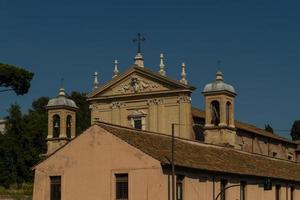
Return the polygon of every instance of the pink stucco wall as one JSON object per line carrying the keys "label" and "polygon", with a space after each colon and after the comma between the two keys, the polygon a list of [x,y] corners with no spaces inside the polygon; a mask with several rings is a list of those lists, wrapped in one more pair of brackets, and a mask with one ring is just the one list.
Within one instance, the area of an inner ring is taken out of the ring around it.
{"label": "pink stucco wall", "polygon": [[50,181],[49,176],[62,175],[62,200],[79,200],[114,199],[114,173],[120,173],[127,172],[129,176],[129,198],[142,200],[145,199],[167,199],[167,176],[163,175],[159,162],[151,157],[132,147],[123,141],[112,135],[106,133],[106,131],[96,126],[92,126],[88,131],[81,135],[35,168],[35,176],[33,200],[46,200],[50,199]]}
{"label": "pink stucco wall", "polygon": [[[84,133],[42,163],[35,167],[35,176],[33,200],[50,200],[50,181],[49,176],[55,176],[60,175],[62,178],[62,200],[115,200],[115,186],[114,173],[128,173],[129,179],[129,200],[169,200],[168,191],[170,190],[168,180],[169,177],[163,173],[160,162],[147,155],[99,127],[95,125],[90,128]],[[183,196],[184,200],[213,200],[213,187],[216,196],[220,191],[220,176],[214,179],[214,184],[212,177],[204,174],[205,178],[201,178],[196,174],[192,175],[186,175],[183,181]],[[266,191],[253,180],[251,181],[246,180],[248,183],[246,187],[246,200],[275,200],[275,187],[270,191]],[[231,200],[239,200],[240,194],[239,187],[229,189],[226,193],[226,199]],[[281,200],[290,200],[290,185],[282,185],[281,190]],[[228,185],[239,183],[239,179],[233,177],[228,179]],[[300,190],[296,187],[294,200],[300,199]]]}

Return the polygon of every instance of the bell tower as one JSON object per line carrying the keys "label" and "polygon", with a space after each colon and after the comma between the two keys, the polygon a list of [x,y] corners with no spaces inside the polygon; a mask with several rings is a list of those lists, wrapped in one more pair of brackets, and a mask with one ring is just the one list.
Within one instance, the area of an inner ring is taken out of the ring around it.
{"label": "bell tower", "polygon": [[217,144],[227,146],[236,147],[236,133],[234,117],[234,100],[236,93],[234,87],[228,84],[224,83],[223,78],[222,72],[218,71],[216,74],[216,79],[214,82],[207,84],[204,88],[203,93],[205,101],[205,127],[204,137],[205,143]]}
{"label": "bell tower", "polygon": [[50,99],[46,107],[48,115],[48,125],[47,148],[47,155],[52,153],[76,136],[76,111],[78,108],[73,100],[67,98],[65,92],[65,91],[62,87],[59,91],[58,97]]}

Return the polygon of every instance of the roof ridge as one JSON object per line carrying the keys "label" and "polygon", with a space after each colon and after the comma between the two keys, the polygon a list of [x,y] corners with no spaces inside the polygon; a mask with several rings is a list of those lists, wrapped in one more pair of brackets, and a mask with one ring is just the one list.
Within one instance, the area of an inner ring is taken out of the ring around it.
{"label": "roof ridge", "polygon": [[[284,159],[271,157],[266,155],[260,154],[253,152],[247,152],[242,150],[226,147],[225,147],[221,145],[205,143],[201,141],[193,140],[179,137],[175,136],[175,140],[182,142],[188,143],[192,145],[194,145],[206,147],[216,148],[220,149],[221,148],[225,150],[238,152],[239,153],[243,153],[248,155],[259,156],[257,157],[267,158],[271,160],[289,162],[287,163],[292,163],[300,165],[300,163],[294,161],[286,160]],[[173,136],[162,133],[145,130],[134,129],[134,128],[123,126],[101,121],[94,122],[96,123],[94,124],[102,126],[100,125],[110,126],[110,127],[123,129],[140,133],[149,134],[160,137],[173,138],[171,137]]]}

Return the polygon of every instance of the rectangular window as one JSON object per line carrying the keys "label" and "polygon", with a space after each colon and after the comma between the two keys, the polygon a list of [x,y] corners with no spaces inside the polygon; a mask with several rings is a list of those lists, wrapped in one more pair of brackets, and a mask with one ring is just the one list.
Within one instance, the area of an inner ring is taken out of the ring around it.
{"label": "rectangular window", "polygon": [[226,200],[226,188],[228,181],[223,179],[221,180],[220,191],[221,189],[220,193],[221,191],[220,199],[222,200]]}
{"label": "rectangular window", "polygon": [[291,193],[290,194],[291,196],[290,200],[294,200],[295,199],[294,196],[295,187],[291,187]]}
{"label": "rectangular window", "polygon": [[245,200],[246,198],[246,192],[245,194],[246,190],[245,192],[246,188],[246,182],[245,181],[241,181],[240,184],[240,200]]}
{"label": "rectangular window", "polygon": [[61,200],[61,176],[51,176],[50,179],[50,199],[53,200]]}
{"label": "rectangular window", "polygon": [[281,186],[280,185],[276,185],[276,189],[275,193],[276,191],[275,196],[275,200],[280,200],[280,192]]}
{"label": "rectangular window", "polygon": [[116,200],[128,200],[128,174],[115,174],[116,184]]}
{"label": "rectangular window", "polygon": [[176,181],[176,200],[183,200],[183,182],[184,176],[178,175],[177,174]]}
{"label": "rectangular window", "polygon": [[137,129],[142,129],[142,120],[139,116],[139,118],[135,118],[133,119],[134,123],[134,128]]}

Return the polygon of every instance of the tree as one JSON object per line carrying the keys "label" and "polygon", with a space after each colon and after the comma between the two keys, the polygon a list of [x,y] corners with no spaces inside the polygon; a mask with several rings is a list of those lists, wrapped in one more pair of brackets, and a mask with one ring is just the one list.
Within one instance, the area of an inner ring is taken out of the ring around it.
{"label": "tree", "polygon": [[50,99],[47,97],[40,97],[32,102],[32,107],[33,108],[29,109],[28,114],[24,115],[24,121],[26,125],[24,130],[26,135],[28,136],[30,143],[30,150],[32,157],[32,159],[29,167],[31,167],[39,161],[40,159],[39,155],[44,154],[46,151],[46,147],[47,127],[48,123],[47,116],[47,112],[45,107]]}
{"label": "tree", "polygon": [[30,83],[32,79],[34,74],[21,68],[6,64],[0,63],[0,87],[5,87],[10,89],[5,89],[0,91],[1,92],[13,90],[17,95],[23,95],[27,93],[30,87]]}
{"label": "tree", "polygon": [[28,144],[28,142],[25,136],[23,131],[24,127],[23,117],[19,106],[15,104],[10,107],[9,111],[9,115],[7,118],[8,123],[7,124],[7,131],[4,137],[2,142],[4,142],[2,147],[6,149],[2,156],[5,161],[8,162],[7,164],[2,166],[7,173],[5,177],[0,177],[0,179],[4,179],[4,182],[8,176],[10,180],[3,185],[6,186],[12,183],[16,183],[20,187],[27,177],[28,176],[26,163],[26,158],[28,155],[26,151]]}
{"label": "tree", "polygon": [[300,140],[300,120],[295,120],[297,121],[294,121],[291,131],[291,134],[292,140]]}
{"label": "tree", "polygon": [[76,132],[78,136],[80,134],[85,130],[91,125],[90,112],[89,104],[86,99],[86,95],[87,94],[74,91],[73,91],[69,97],[69,98],[73,100],[79,108],[76,113]]}
{"label": "tree", "polygon": [[271,124],[266,124],[265,127],[265,131],[272,133],[274,133],[273,128],[269,125]]}

